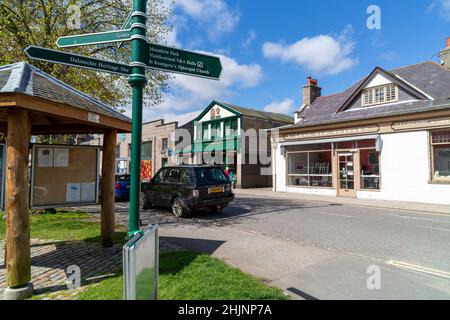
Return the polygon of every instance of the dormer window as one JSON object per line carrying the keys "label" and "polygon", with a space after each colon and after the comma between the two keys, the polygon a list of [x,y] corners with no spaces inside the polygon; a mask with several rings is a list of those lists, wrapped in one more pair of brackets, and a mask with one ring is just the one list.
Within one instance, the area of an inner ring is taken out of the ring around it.
{"label": "dormer window", "polygon": [[398,89],[397,85],[393,84],[388,85],[380,86],[372,88],[364,89],[362,94],[361,105],[364,107],[398,101]]}

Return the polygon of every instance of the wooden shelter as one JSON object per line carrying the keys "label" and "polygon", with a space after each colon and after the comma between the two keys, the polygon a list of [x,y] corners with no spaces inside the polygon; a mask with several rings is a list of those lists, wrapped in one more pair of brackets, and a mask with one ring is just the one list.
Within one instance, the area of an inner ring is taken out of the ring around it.
{"label": "wooden shelter", "polygon": [[104,134],[102,168],[101,242],[103,247],[113,247],[115,201],[114,200],[115,150],[117,133],[131,133],[131,120],[125,116],[102,103],[24,62],[0,67],[0,132],[7,134],[7,152],[5,205],[7,217],[6,236],[6,256],[7,279],[9,288],[18,288],[28,285],[31,279],[29,196],[29,179],[28,175],[30,135],[70,134]]}

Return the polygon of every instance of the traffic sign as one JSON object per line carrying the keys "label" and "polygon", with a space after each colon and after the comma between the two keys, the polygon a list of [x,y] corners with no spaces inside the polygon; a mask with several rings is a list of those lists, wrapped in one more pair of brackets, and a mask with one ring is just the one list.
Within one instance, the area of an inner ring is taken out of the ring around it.
{"label": "traffic sign", "polygon": [[219,79],[222,71],[222,67],[220,58],[213,56],[198,53],[150,43],[148,43],[148,58],[146,63],[149,68],[194,76],[207,78],[217,80]]}
{"label": "traffic sign", "polygon": [[104,32],[87,34],[70,36],[60,37],[56,42],[59,47],[69,47],[90,45],[119,42],[122,42],[131,40],[132,32],[129,28],[125,30],[123,30],[108,32]]}
{"label": "traffic sign", "polygon": [[61,64],[88,69],[91,69],[96,71],[112,73],[123,75],[129,75],[132,73],[129,65],[111,62],[107,61],[59,51],[35,46],[30,46],[25,49],[25,52],[29,58],[42,61]]}

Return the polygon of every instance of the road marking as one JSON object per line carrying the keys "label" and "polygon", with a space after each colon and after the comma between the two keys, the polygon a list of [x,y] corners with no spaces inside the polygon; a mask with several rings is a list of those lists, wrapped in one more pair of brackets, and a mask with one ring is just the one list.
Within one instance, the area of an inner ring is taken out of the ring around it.
{"label": "road marking", "polygon": [[342,217],[347,218],[352,218],[352,216],[339,214],[325,212],[319,211],[315,212],[312,212],[312,214],[320,214],[334,216]]}
{"label": "road marking", "polygon": [[421,266],[399,261],[394,260],[390,260],[386,262],[389,266],[390,265],[400,268],[409,270],[413,270],[419,272],[436,276],[445,278],[450,279],[450,272],[443,271],[426,267]]}
{"label": "road marking", "polygon": [[433,227],[421,226],[417,226],[417,225],[415,226],[423,229],[435,230],[438,231],[450,232],[450,229],[438,228]]}
{"label": "road marking", "polygon": [[445,223],[450,224],[450,221],[438,220],[426,218],[422,218],[416,217],[405,216],[393,214],[390,214],[388,215],[404,219],[420,220],[427,221],[442,223]]}

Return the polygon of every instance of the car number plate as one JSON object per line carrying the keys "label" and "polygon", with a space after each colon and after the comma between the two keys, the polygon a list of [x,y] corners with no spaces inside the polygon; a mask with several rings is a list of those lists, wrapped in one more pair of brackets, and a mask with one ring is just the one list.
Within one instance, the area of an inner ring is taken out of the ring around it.
{"label": "car number plate", "polygon": [[213,188],[209,188],[209,194],[218,193],[222,193],[223,191],[223,187],[211,187]]}

